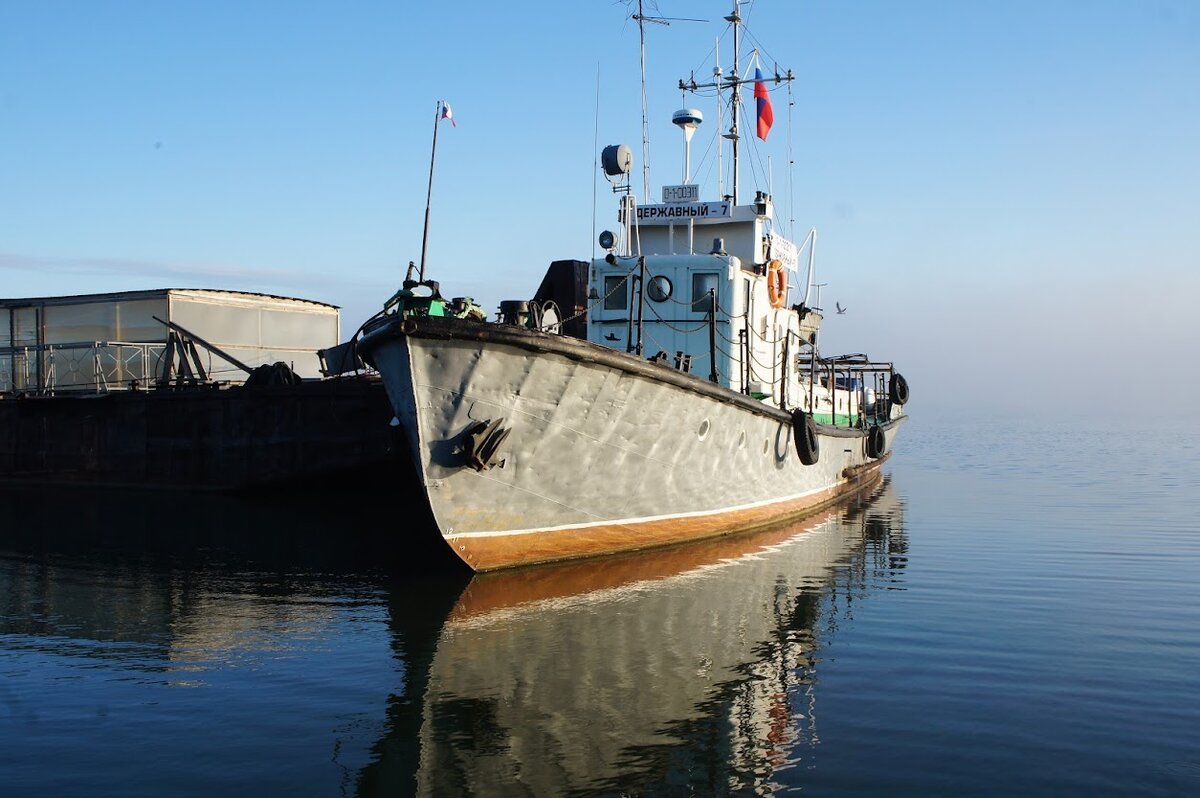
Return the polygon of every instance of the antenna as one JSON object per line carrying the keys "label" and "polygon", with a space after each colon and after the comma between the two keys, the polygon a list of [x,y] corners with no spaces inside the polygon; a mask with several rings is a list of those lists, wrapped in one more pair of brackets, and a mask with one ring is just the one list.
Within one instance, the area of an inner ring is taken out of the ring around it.
{"label": "antenna", "polygon": [[638,0],[638,12],[632,17],[637,21],[639,29],[640,49],[641,98],[642,106],[642,146],[644,197],[646,202],[649,202],[650,194],[649,163],[649,145],[645,54],[645,22],[651,22],[669,26],[669,22],[653,18],[646,17],[643,13],[643,5],[642,0]]}
{"label": "antenna", "polygon": [[642,148],[644,196],[646,202],[650,201],[648,110],[646,88],[645,39],[645,23],[649,23],[667,26],[673,21],[706,22],[702,19],[656,16],[648,16],[644,14],[643,0],[637,0],[637,12],[631,16],[638,23],[640,44],[640,67],[642,111]]}
{"label": "antenna", "polygon": [[[598,153],[600,100],[600,63],[597,61],[596,78],[596,89],[593,151]],[[593,162],[592,183],[592,241],[596,242],[597,200],[597,192],[596,161]],[[592,252],[595,256],[595,246],[593,242]]]}

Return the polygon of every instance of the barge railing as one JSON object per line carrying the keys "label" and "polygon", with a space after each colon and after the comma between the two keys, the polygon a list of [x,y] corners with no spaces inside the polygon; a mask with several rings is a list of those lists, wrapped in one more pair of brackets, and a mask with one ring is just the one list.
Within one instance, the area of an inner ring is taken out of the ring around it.
{"label": "barge railing", "polygon": [[158,368],[167,347],[166,343],[139,343],[115,341],[92,341],[0,348],[0,393],[28,393],[40,395],[52,395],[62,392],[80,392],[103,393],[114,391],[152,388],[156,381]]}

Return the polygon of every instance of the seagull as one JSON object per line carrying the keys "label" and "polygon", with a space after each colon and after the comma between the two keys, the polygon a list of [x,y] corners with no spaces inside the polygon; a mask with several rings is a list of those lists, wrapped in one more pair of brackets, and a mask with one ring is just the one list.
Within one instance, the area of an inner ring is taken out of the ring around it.
{"label": "seagull", "polygon": [[843,308],[839,303],[835,303],[836,307],[836,312],[838,315],[842,315],[846,313],[846,308]]}

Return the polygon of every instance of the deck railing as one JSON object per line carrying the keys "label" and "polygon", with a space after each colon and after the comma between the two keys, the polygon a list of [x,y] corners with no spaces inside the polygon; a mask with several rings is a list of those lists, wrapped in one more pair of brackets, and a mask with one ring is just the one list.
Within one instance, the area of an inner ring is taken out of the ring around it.
{"label": "deck railing", "polygon": [[[885,422],[890,418],[891,406],[889,395],[890,380],[894,374],[894,365],[890,362],[870,361],[865,355],[853,354],[829,358],[813,357],[809,352],[796,355],[796,366],[799,371],[808,373],[813,391],[817,385],[832,389],[831,394],[834,400],[831,417],[827,422],[835,426],[864,427]],[[839,410],[836,391],[843,391],[846,398],[854,401],[847,401],[844,410]]]}
{"label": "deck railing", "polygon": [[166,343],[137,343],[113,341],[97,341],[0,348],[0,393],[25,393],[47,395],[64,392],[86,392],[99,393],[152,387],[156,383]]}

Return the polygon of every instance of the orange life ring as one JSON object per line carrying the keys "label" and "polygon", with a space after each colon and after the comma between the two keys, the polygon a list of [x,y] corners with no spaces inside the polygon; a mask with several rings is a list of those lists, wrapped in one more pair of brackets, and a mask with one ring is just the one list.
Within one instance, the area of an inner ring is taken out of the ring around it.
{"label": "orange life ring", "polygon": [[768,263],[767,272],[767,286],[769,303],[773,308],[780,309],[786,306],[788,290],[786,273],[779,259],[773,259]]}

